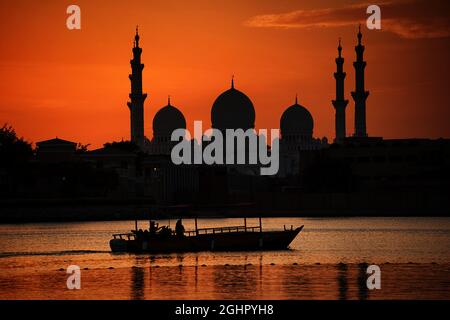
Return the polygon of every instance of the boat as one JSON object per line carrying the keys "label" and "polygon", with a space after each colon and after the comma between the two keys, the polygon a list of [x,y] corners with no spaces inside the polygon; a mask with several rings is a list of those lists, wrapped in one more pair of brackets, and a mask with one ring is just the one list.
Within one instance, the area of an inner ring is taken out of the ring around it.
{"label": "boat", "polygon": [[[174,231],[166,226],[152,230],[152,227],[144,231],[137,228],[137,220],[135,223],[135,229],[128,233],[114,234],[110,242],[110,247],[113,252],[146,253],[174,253],[208,251],[246,251],[269,250],[279,250],[288,249],[292,242],[305,226],[287,228],[284,225],[284,230],[272,231],[263,231],[261,219],[259,217],[259,226],[247,226],[247,219],[244,219],[244,225],[238,226],[217,227],[209,228],[197,228],[197,219],[195,219],[195,230],[191,231],[178,230]],[[149,221],[151,225],[156,222]],[[181,225],[181,218],[179,221]]]}

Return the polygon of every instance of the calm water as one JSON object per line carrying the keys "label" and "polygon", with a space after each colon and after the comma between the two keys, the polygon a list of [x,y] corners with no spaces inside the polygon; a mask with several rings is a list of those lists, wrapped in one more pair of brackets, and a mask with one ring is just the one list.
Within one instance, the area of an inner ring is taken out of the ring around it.
{"label": "calm water", "polygon": [[[44,224],[0,225],[0,298],[7,299],[450,299],[450,218],[271,218],[263,220],[263,226],[266,230],[305,225],[304,229],[291,245],[291,250],[269,252],[191,253],[183,254],[150,255],[110,254],[108,242],[113,233],[127,232],[134,227],[134,221],[120,222],[54,223]],[[378,264],[382,273],[382,290],[368,290],[365,283],[367,264]],[[66,285],[67,274],[64,270],[73,263],[82,269],[82,290],[67,290]],[[242,219],[199,219],[199,227],[242,225]],[[193,229],[193,220],[183,220],[187,229]],[[139,221],[139,228],[148,228],[148,221]],[[248,224],[258,225],[258,219],[248,220]]]}

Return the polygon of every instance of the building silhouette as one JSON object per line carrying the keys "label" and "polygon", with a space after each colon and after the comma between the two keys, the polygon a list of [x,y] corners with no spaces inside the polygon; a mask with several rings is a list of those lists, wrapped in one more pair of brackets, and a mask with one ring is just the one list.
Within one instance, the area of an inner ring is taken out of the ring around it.
{"label": "building silhouette", "polygon": [[141,58],[142,50],[139,46],[139,42],[140,38],[137,26],[133,49],[133,59],[130,61],[132,72],[129,76],[131,84],[131,91],[129,95],[130,100],[127,104],[130,110],[130,121],[131,141],[142,148],[144,145],[144,102],[148,94],[143,93],[142,86],[142,71],[145,65],[141,63]]}
{"label": "building silhouette", "polygon": [[236,89],[234,85],[234,76],[231,82],[231,88],[220,94],[213,103],[211,110],[211,118],[212,128],[217,129],[223,132],[227,129],[241,129],[246,130],[255,128],[255,117],[256,117],[254,105],[248,96],[244,93]]}
{"label": "building silhouette", "polygon": [[[246,94],[235,87],[235,80],[233,75],[230,88],[218,95],[211,107],[211,120],[212,128],[220,131],[224,137],[222,165],[226,163],[228,153],[235,152],[232,155],[234,164],[227,164],[227,171],[247,175],[259,175],[259,163],[251,163],[250,159],[257,154],[260,147],[260,142],[255,130],[256,111],[253,102]],[[280,144],[280,166],[279,175],[285,176],[298,174],[300,150],[316,150],[328,146],[328,140],[324,138],[313,138],[314,119],[308,109],[299,104],[296,96],[295,103],[284,111],[280,118],[280,129],[281,133]],[[169,97],[167,106],[160,109],[153,118],[153,139],[144,138],[144,144],[137,143],[143,151],[151,155],[170,155],[173,147],[177,142],[171,140],[171,133],[177,129],[186,129],[186,121],[182,111],[171,104]],[[238,163],[238,157],[234,150],[227,150],[226,129],[236,130],[241,129],[248,134],[245,141],[245,158],[244,163]],[[133,86],[137,89],[136,95],[138,102],[144,101],[146,95],[142,95],[142,68],[135,67],[140,65],[140,56],[143,50],[138,47],[139,37],[136,33],[135,47],[133,51],[136,57],[132,61],[133,74],[131,77]],[[250,139],[257,141],[257,149],[250,148]],[[199,142],[192,139],[192,149],[198,146]],[[138,111],[139,129],[143,122]],[[205,148],[209,143],[203,140],[201,148]],[[131,135],[133,138],[133,123],[132,119]],[[137,83],[133,85],[135,79],[140,79]],[[139,133],[140,138],[144,133]],[[137,77],[133,76],[136,72]]]}
{"label": "building silhouette", "polygon": [[354,136],[359,138],[363,137],[367,137],[366,124],[366,100],[370,92],[365,90],[365,79],[364,72],[366,65],[363,56],[365,48],[362,44],[362,40],[361,25],[360,25],[357,37],[358,39],[358,43],[355,47],[356,55],[356,60],[353,64],[355,71],[355,90],[351,94],[353,99],[355,103],[355,127]]}
{"label": "building silhouette", "polygon": [[[106,143],[103,148],[89,151],[73,142],[57,138],[39,142],[31,161],[12,167],[0,167],[0,197],[11,199],[10,213],[12,222],[20,199],[26,199],[26,211],[30,208],[29,201],[39,201],[35,208],[45,205],[64,205],[70,200],[77,204],[77,208],[70,207],[69,211],[78,210],[87,202],[85,216],[90,214],[89,206],[97,203],[101,205],[115,203],[123,206],[114,209],[116,215],[122,212],[137,212],[137,207],[150,204],[166,208],[181,204],[206,208],[205,215],[231,211],[244,205],[259,213],[268,210],[276,215],[286,211],[311,214],[346,215],[376,214],[423,215],[429,212],[441,215],[450,215],[450,201],[448,195],[450,188],[450,139],[386,139],[366,135],[366,100],[369,94],[364,85],[364,72],[366,64],[363,57],[362,33],[359,28],[354,66],[356,85],[352,95],[355,105],[355,133],[348,137],[346,132],[345,113],[348,102],[345,98],[345,77],[342,44],[339,40],[335,77],[335,98],[332,102],[335,112],[335,143],[329,144],[327,138],[314,137],[314,117],[298,98],[280,114],[279,170],[276,176],[260,176],[260,164],[248,163],[250,149],[245,145],[246,160],[241,164],[221,164],[209,165],[200,163],[175,165],[171,158],[171,150],[178,141],[171,141],[172,132],[177,129],[186,129],[186,120],[181,108],[175,106],[169,96],[167,105],[158,110],[153,119],[153,136],[150,140],[144,134],[144,102],[147,96],[142,90],[142,71],[140,39],[137,29],[134,38],[129,109],[131,120],[131,141]],[[228,129],[250,130],[251,134],[248,138],[258,137],[256,131],[256,109],[250,97],[236,88],[234,76],[230,87],[218,95],[211,106],[211,127],[223,133]],[[193,139],[189,141],[191,148],[200,147],[200,142]],[[60,211],[59,207],[51,207],[56,216]],[[203,140],[201,147],[206,148],[209,142]]]}
{"label": "building silhouette", "polygon": [[[219,130],[223,137],[223,151],[222,149],[223,158],[222,163],[225,164],[227,160],[233,159],[233,164],[227,166],[229,171],[249,175],[256,175],[259,171],[259,167],[257,161],[258,150],[260,146],[257,134],[255,130],[255,124],[256,114],[254,105],[250,98],[243,92],[235,88],[234,75],[231,80],[231,88],[221,93],[215,100],[211,108],[211,117],[212,129]],[[227,137],[226,133],[227,129],[237,130],[242,129],[247,135],[244,142],[243,149],[245,153],[244,161],[240,161],[236,150],[238,146],[238,139],[233,137]],[[235,148],[229,150],[228,145],[229,142],[235,144]],[[255,143],[256,147],[252,149],[251,139]],[[251,159],[256,159],[255,164]],[[235,141],[227,141],[232,138]],[[208,142],[204,145],[207,146]]]}
{"label": "building silhouette", "polygon": [[298,98],[296,95],[295,103],[286,109],[283,113],[280,119],[280,131],[281,135],[280,142],[280,167],[279,176],[286,176],[298,174],[298,171],[301,151],[308,150],[317,150],[322,148],[328,146],[328,142],[326,138],[321,139],[313,138],[314,121],[312,116],[308,109],[298,103]]}
{"label": "building silhouette", "polygon": [[344,59],[342,56],[342,52],[341,39],[339,39],[338,53],[338,57],[335,59],[337,67],[337,71],[333,74],[336,81],[336,99],[332,101],[333,106],[335,110],[335,142],[341,142],[345,139],[346,135],[346,117],[345,112],[348,102],[344,96],[344,84],[346,73],[343,71]]}
{"label": "building silhouette", "polygon": [[186,121],[182,112],[176,107],[171,104],[171,100],[169,95],[167,105],[158,110],[153,119],[153,137],[151,141],[147,139],[146,140],[145,150],[150,154],[159,155],[170,155],[172,147],[179,142],[175,141],[171,141],[171,136],[173,131],[179,129],[186,129]]}
{"label": "building silhouette", "polygon": [[57,137],[56,138],[36,143],[37,148],[36,153],[36,157],[39,161],[44,162],[54,163],[61,162],[67,162],[72,161],[75,157],[77,144],[73,142],[61,139]]}

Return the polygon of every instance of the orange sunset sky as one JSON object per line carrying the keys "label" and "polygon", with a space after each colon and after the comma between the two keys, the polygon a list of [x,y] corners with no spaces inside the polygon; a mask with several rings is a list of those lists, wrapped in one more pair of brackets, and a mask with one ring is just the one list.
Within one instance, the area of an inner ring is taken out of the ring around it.
{"label": "orange sunset sky", "polygon": [[[331,1],[255,0],[229,1],[201,0],[197,1],[145,0],[112,1],[100,0],[64,0],[32,1],[1,1],[0,8],[1,33],[0,68],[0,124],[10,123],[18,134],[33,142],[58,137],[98,147],[107,141],[129,139],[129,111],[126,104],[128,100],[131,51],[135,28],[139,24],[145,69],[143,73],[144,91],[149,94],[145,104],[145,134],[152,137],[152,119],[157,110],[167,103],[167,95],[172,95],[172,103],[184,113],[190,130],[194,120],[203,120],[205,126],[210,127],[210,109],[216,97],[230,86],[231,74],[235,75],[236,88],[246,93],[255,104],[257,128],[278,128],[281,114],[292,103],[297,92],[300,103],[309,109],[315,119],[314,136],[334,138],[334,110],[331,103],[335,93],[334,71],[338,37],[342,37],[346,73],[346,98],[350,100],[347,110],[347,134],[352,134],[354,106],[349,93],[354,87],[354,50],[358,22],[365,23],[367,3],[363,1]],[[392,0],[377,3],[381,8],[382,30],[368,30],[363,23],[363,42],[366,46],[366,86],[370,93],[367,103],[367,123],[369,135],[390,138],[421,137],[450,137],[449,114],[450,101],[448,79],[450,75],[450,6],[448,1]],[[66,9],[72,3],[81,7],[81,30],[67,30],[66,25]]]}

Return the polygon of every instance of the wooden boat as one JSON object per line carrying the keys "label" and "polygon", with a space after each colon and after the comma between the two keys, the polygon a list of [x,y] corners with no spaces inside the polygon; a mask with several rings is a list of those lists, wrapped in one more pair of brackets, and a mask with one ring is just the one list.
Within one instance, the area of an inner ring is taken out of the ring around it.
{"label": "wooden boat", "polygon": [[177,234],[165,226],[161,231],[152,234],[147,231],[137,230],[137,222],[136,228],[129,233],[119,234],[114,234],[110,242],[111,252],[151,253],[166,253],[187,252],[210,251],[242,251],[265,250],[277,250],[288,249],[290,244],[305,226],[294,228],[286,229],[278,231],[262,231],[261,217],[259,226],[248,227],[245,218],[243,226],[239,226],[208,228],[197,228],[197,218],[194,223],[196,227],[194,231],[187,231],[182,234]]}

